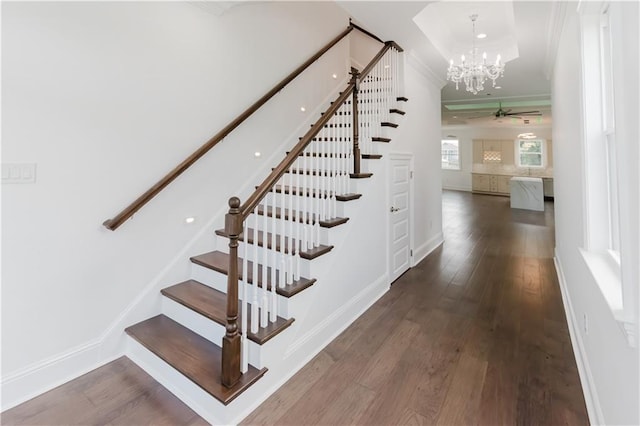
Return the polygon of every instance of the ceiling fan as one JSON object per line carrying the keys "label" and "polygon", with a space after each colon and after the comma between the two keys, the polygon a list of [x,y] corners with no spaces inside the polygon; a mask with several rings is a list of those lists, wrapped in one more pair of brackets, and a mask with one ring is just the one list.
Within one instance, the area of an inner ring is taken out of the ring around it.
{"label": "ceiling fan", "polygon": [[499,109],[492,113],[474,117],[467,118],[470,119],[485,118],[489,116],[494,116],[494,120],[501,118],[511,117],[512,118],[521,118],[519,119],[525,118],[522,116],[542,116],[542,114],[539,110],[527,111],[511,112],[511,109],[503,110],[500,102],[499,104]]}

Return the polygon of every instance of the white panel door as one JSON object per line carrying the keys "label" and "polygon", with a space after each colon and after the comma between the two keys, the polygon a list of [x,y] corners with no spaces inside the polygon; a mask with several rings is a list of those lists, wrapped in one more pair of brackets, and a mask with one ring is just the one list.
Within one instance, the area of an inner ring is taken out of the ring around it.
{"label": "white panel door", "polygon": [[390,278],[392,283],[411,266],[410,230],[411,226],[411,201],[410,197],[411,193],[411,161],[410,157],[392,157],[390,161],[390,205],[389,210],[390,260]]}

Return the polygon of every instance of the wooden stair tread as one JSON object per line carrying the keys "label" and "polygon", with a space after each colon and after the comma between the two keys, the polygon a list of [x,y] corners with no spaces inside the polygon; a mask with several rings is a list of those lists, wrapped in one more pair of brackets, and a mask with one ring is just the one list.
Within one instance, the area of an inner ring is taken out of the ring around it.
{"label": "wooden stair tread", "polygon": [[397,99],[396,97],[397,101],[407,102],[408,100],[409,99],[403,96],[401,97],[397,97]]}
{"label": "wooden stair tread", "polygon": [[392,108],[391,110],[390,108],[390,113],[395,113],[400,115],[404,115],[406,114],[405,111],[396,108]]}
{"label": "wooden stair tread", "polygon": [[[161,290],[163,295],[223,326],[226,326],[226,294],[212,288],[194,280],[189,280]],[[293,323],[294,319],[286,319],[278,317],[274,323],[269,322],[268,326],[264,328],[260,327],[257,333],[250,332],[252,318],[249,311],[247,337],[258,344],[262,345],[288,327]],[[237,323],[241,323],[240,316]]]}
{"label": "wooden stair tread", "polygon": [[398,126],[398,124],[390,122],[382,122],[381,125],[382,127],[386,127],[397,128]]}
{"label": "wooden stair tread", "polygon": [[[272,191],[275,191],[277,193],[282,193],[283,189],[285,194],[302,195],[315,198],[315,194],[308,189],[300,191],[299,188],[286,185],[284,187],[281,185],[275,185]],[[336,201],[349,201],[357,199],[361,197],[361,194],[349,194],[335,195]],[[319,194],[325,197],[330,197],[332,193],[324,191]]]}
{"label": "wooden stair tread", "polygon": [[[350,218],[343,218],[337,217],[325,220],[319,220],[319,224],[321,227],[330,228],[346,223]],[[300,215],[294,210],[292,212],[300,223],[305,223],[305,218]],[[282,209],[279,207],[275,207],[275,215],[277,219],[282,218]],[[257,210],[258,215],[265,216],[265,208],[263,205],[259,205]],[[306,223],[315,223],[315,214],[310,214],[306,219]],[[284,209],[284,216],[285,220],[290,220],[292,216],[291,217],[289,209]],[[273,215],[273,209],[270,205],[266,210],[267,216],[272,217]]]}
{"label": "wooden stair tread", "polygon": [[380,154],[362,154],[362,159],[381,159],[382,157],[382,155]]}
{"label": "wooden stair tread", "polygon": [[391,142],[391,138],[381,137],[372,137],[372,141],[375,142],[382,142],[386,143]]}
{"label": "wooden stair tread", "polygon": [[374,175],[372,174],[374,173],[350,173],[350,178],[356,179],[369,178]]}
{"label": "wooden stair tread", "polygon": [[[229,260],[229,255],[219,251],[215,251],[192,257],[190,260],[194,263],[199,265],[216,271],[223,274],[228,274]],[[316,280],[302,277],[290,284],[285,284],[285,286],[276,288],[277,293],[285,297],[291,297],[314,284]],[[248,268],[247,281],[252,284],[254,283],[253,270],[253,262],[248,261]],[[257,283],[259,287],[263,287],[264,283],[262,272],[262,265],[258,264],[258,270]],[[243,278],[243,262],[242,258],[238,258],[238,269],[239,279]],[[266,284],[268,290],[271,290],[271,267],[267,268],[267,277]],[[276,283],[279,278],[280,271],[276,270]]]}
{"label": "wooden stair tread", "polygon": [[[287,235],[282,238],[285,247],[281,246],[281,237],[278,233],[274,235],[269,232],[266,235],[266,247],[269,249],[274,249],[273,242],[275,242],[275,250],[286,253],[290,253],[291,249],[295,246],[295,239],[291,239]],[[264,231],[260,230],[256,231],[252,228],[247,228],[246,240],[244,233],[240,233],[239,240],[242,241],[246,241],[251,244],[257,243],[258,246],[265,247]],[[333,246],[321,245],[311,250],[300,250],[300,257],[311,260],[332,250]],[[219,236],[228,237],[224,229],[219,229],[214,232]],[[256,233],[257,235],[257,242],[256,239]]]}
{"label": "wooden stair tread", "polygon": [[130,336],[204,390],[224,404],[227,405],[265,374],[266,368],[259,370],[252,366],[241,377],[238,383],[229,389],[221,383],[221,348],[194,332],[163,315],[159,315],[129,327],[125,330]]}

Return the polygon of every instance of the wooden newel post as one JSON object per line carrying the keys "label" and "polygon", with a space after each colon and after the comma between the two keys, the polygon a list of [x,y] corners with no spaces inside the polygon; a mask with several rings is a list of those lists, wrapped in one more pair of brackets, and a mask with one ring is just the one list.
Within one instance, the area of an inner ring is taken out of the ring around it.
{"label": "wooden newel post", "polygon": [[359,78],[359,71],[355,68],[351,68],[351,81],[354,85],[352,99],[353,134],[353,138],[354,174],[359,174],[361,171],[361,154],[359,144],[359,131],[358,108],[358,95],[360,79]]}
{"label": "wooden newel post", "polygon": [[223,384],[227,387],[231,387],[237,383],[241,376],[241,339],[238,326],[238,240],[243,228],[243,219],[239,208],[241,203],[239,198],[233,196],[229,201],[229,211],[225,217],[225,230],[229,238],[229,265],[227,289],[226,328],[226,333],[223,338],[222,347],[222,362],[221,379]]}

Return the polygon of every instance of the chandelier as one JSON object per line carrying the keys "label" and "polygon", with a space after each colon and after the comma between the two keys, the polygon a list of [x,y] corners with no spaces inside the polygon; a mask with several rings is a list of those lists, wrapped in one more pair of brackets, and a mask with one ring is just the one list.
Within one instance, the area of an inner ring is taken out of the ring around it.
{"label": "chandelier", "polygon": [[473,42],[471,62],[467,62],[463,54],[461,58],[461,65],[455,65],[451,59],[447,74],[447,80],[455,82],[457,91],[460,82],[463,80],[466,86],[466,90],[474,94],[474,95],[483,90],[486,79],[491,79],[495,88],[495,80],[499,77],[503,76],[504,68],[504,64],[500,62],[500,55],[498,55],[495,64],[487,65],[486,61],[487,57],[486,52],[483,53],[483,60],[481,64],[476,61],[476,56],[477,50],[475,46],[476,33],[475,30],[475,22],[478,16],[476,13],[470,16],[473,27]]}

